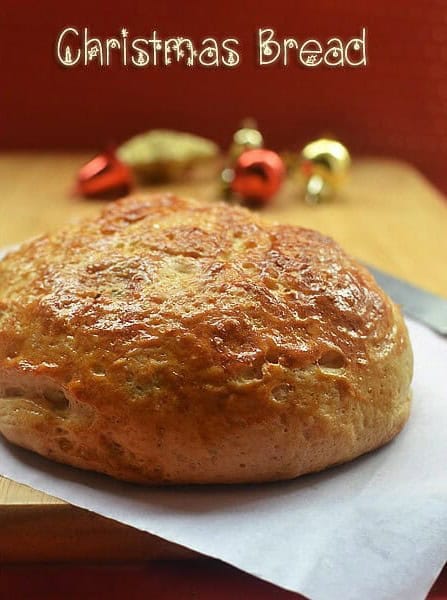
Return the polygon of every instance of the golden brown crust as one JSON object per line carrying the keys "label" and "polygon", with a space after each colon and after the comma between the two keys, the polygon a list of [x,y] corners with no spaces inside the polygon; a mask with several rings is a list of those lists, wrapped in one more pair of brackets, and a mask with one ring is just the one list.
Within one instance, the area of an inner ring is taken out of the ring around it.
{"label": "golden brown crust", "polygon": [[169,195],[131,197],[109,205],[99,218],[32,241],[0,262],[0,397],[0,431],[11,440],[54,459],[133,481],[164,483],[259,481],[292,477],[350,459],[390,440],[408,419],[412,355],[402,315],[365,269],[344,253],[334,241],[311,230],[267,224],[248,211],[219,203],[203,204]]}

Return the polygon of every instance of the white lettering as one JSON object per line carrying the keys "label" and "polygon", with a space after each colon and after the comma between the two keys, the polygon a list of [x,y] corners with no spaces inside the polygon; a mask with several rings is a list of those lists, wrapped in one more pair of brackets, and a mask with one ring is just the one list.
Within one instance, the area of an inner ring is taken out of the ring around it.
{"label": "white lettering", "polygon": [[72,48],[68,45],[63,46],[64,37],[68,34],[72,34],[79,37],[79,33],[76,28],[70,27],[66,27],[60,34],[57,41],[56,54],[58,59],[61,64],[68,67],[75,66],[79,62],[81,55],[80,49],[77,49],[75,53]]}

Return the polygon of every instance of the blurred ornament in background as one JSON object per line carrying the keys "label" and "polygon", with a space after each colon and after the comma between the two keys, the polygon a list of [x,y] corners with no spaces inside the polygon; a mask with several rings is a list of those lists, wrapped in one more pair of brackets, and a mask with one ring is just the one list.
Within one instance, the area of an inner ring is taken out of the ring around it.
{"label": "blurred ornament in background", "polygon": [[305,185],[305,201],[311,204],[317,204],[324,200],[335,196],[346,180],[351,163],[351,158],[349,152],[345,146],[337,140],[328,138],[321,138],[307,144],[301,151],[298,172]]}
{"label": "blurred ornament in background", "polygon": [[142,183],[156,183],[180,180],[199,167],[207,166],[219,157],[220,152],[218,146],[210,140],[192,134],[160,129],[149,131],[133,137],[123,144],[117,150],[117,157],[124,163],[131,168],[138,180]]}
{"label": "blurred ornament in background", "polygon": [[280,188],[283,182],[286,172],[285,166],[281,158],[277,153],[267,149],[262,148],[243,151],[238,158],[234,166],[234,175],[230,182],[231,191],[242,199],[243,201],[251,206],[263,206],[267,204]]}
{"label": "blurred ornament in background", "polygon": [[263,137],[260,131],[258,130],[256,120],[248,118],[242,122],[241,127],[234,133],[229,152],[229,159],[232,161],[236,160],[243,151],[262,148],[264,145]]}
{"label": "blurred ornament in background", "polygon": [[305,186],[305,198],[308,203],[315,204],[336,194],[344,183],[351,161],[347,148],[337,140],[326,137],[312,141],[303,148],[298,159],[296,153],[286,152],[282,156],[264,147],[264,139],[254,120],[246,119],[232,137],[232,141],[225,160],[214,142],[196,135],[168,130],[153,130],[133,137],[116,149],[98,154],[79,170],[75,191],[83,196],[111,199],[128,194],[136,183],[147,184],[182,181],[203,180],[216,173],[216,169],[226,164],[221,173],[222,195],[229,200],[244,203],[252,207],[266,206],[280,189],[286,176],[299,177]]}
{"label": "blurred ornament in background", "polygon": [[233,195],[232,186],[231,188],[235,175],[233,166],[225,166],[221,172],[221,194],[225,200],[231,200]]}
{"label": "blurred ornament in background", "polygon": [[114,151],[110,150],[97,155],[80,168],[78,174],[74,192],[77,194],[87,197],[109,199],[114,199],[128,194],[134,186],[134,182],[132,172],[128,166],[118,159]]}
{"label": "blurred ornament in background", "polygon": [[232,141],[228,151],[226,165],[221,173],[222,195],[228,200],[232,198],[234,190],[232,186],[235,176],[235,163],[244,151],[259,149],[263,148],[264,142],[262,133],[258,130],[256,121],[251,118],[247,118],[242,121],[240,128],[233,134]]}

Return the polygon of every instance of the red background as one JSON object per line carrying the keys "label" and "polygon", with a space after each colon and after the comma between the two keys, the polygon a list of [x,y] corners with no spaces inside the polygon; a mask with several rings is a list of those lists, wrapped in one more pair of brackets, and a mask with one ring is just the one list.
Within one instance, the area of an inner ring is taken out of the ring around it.
{"label": "red background", "polygon": [[[153,127],[168,127],[195,132],[212,138],[225,146],[242,117],[255,116],[270,147],[298,149],[303,143],[327,130],[340,137],[354,153],[396,156],[414,163],[447,192],[447,0],[367,0],[227,0],[218,4],[211,0],[122,2],[82,0],[67,2],[0,0],[0,149],[52,149],[101,148],[112,141],[119,142],[134,134]],[[50,598],[49,581],[56,597],[62,592],[76,598],[82,588],[86,597],[95,597],[109,585],[119,596],[132,591],[131,597],[144,597],[148,588],[157,589],[160,598],[173,597],[180,592],[186,598],[210,597],[220,592],[222,597],[285,598],[292,595],[225,567],[213,566],[209,578],[198,566],[166,567],[161,576],[159,566],[151,565],[123,574],[122,567],[97,572],[76,567],[1,568],[0,589],[32,598]],[[65,69],[55,62],[54,48],[57,35],[67,26],[89,27],[93,36],[116,36],[124,26],[131,36],[148,35],[156,28],[163,36],[183,35],[198,40],[208,36],[235,36],[241,41],[242,63],[237,69],[189,69],[179,66],[159,69],[101,68],[96,67]],[[346,37],[357,36],[364,25],[368,30],[368,67],[364,69],[305,69],[299,66],[263,68],[256,66],[254,36],[258,27],[274,27],[280,35],[324,40],[335,35]],[[433,597],[445,598],[445,576],[433,591]]]}
{"label": "red background", "polygon": [[[256,117],[270,147],[292,149],[328,130],[340,137],[354,152],[402,157],[418,166],[436,183],[447,191],[447,43],[447,6],[445,0],[410,2],[406,0],[310,0],[258,0],[215,2],[208,0],[183,1],[89,1],[63,2],[2,0],[0,9],[1,77],[0,106],[0,148],[23,148],[100,148],[112,141],[119,142],[140,131],[155,127],[169,127],[205,134],[226,145],[242,117]],[[241,42],[242,64],[234,69],[189,69],[180,65],[161,68],[87,67],[64,68],[55,62],[55,44],[58,34],[67,26],[88,27],[96,36],[116,36],[124,25],[131,36],[148,35],[156,28],[162,36],[183,35],[199,40],[207,36],[236,36]],[[314,36],[324,41],[333,34],[348,38],[359,34],[362,25],[368,28],[369,65],[365,68],[307,69],[298,66],[261,68],[256,65],[255,34],[258,27],[269,27],[302,40]]]}

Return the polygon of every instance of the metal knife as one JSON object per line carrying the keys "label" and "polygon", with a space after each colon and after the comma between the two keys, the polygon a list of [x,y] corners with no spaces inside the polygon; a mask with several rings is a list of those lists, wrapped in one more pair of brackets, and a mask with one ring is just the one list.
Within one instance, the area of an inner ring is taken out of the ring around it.
{"label": "metal knife", "polygon": [[447,300],[439,296],[418,287],[403,280],[386,273],[368,264],[365,264],[366,268],[370,271],[378,283],[389,295],[397,304],[401,305],[405,314],[423,323],[436,332],[442,335],[447,335]]}

